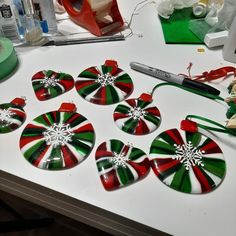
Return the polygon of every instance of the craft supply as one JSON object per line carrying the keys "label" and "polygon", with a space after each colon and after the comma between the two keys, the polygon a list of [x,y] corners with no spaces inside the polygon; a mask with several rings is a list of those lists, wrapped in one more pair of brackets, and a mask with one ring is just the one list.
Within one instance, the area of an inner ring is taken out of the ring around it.
{"label": "craft supply", "polygon": [[23,108],[25,105],[25,99],[23,98],[15,98],[15,99],[10,102],[11,103],[0,104],[0,133],[6,133],[11,132],[15,130],[21,126],[24,122],[26,118],[26,114]]}
{"label": "craft supply", "polygon": [[119,68],[117,62],[113,60],[106,60],[104,65],[100,66],[96,66],[90,67],[85,70],[79,74],[78,78],[75,83],[75,87],[79,95],[89,102],[101,105],[108,105],[116,103],[121,101],[128,97],[132,93],[133,89],[133,84],[132,80],[129,75]]}
{"label": "craft supply", "polygon": [[223,56],[224,60],[231,62],[232,62],[236,63],[236,17],[235,15],[233,23],[231,25],[228,38],[227,38],[223,48]]}
{"label": "craft supply", "polygon": [[74,87],[74,80],[72,76],[68,74],[61,72],[55,72],[51,70],[42,70],[44,71],[40,71],[33,75],[32,80],[32,85],[35,92],[37,98],[42,101],[45,100],[56,97],[70,90]]}
{"label": "craft supply", "polygon": [[0,38],[0,81],[4,79],[8,76],[14,71],[18,64],[18,61],[17,56],[12,43],[9,39],[1,37]]}
{"label": "craft supply", "polygon": [[122,35],[114,35],[110,36],[106,36],[96,37],[91,37],[75,39],[59,39],[55,38],[52,40],[50,40],[43,45],[41,46],[49,46],[53,45],[58,46],[70,45],[79,44],[92,43],[105,42],[118,41],[125,40],[125,37]]}
{"label": "craft supply", "polygon": [[130,65],[131,68],[140,72],[150,75],[154,77],[165,81],[174,83],[182,85],[182,86],[196,90],[214,95],[219,95],[220,93],[220,91],[210,86],[203,83],[191,80],[165,71],[160,70],[156,68],[151,67],[137,62],[131,62]]}
{"label": "craft supply", "polygon": [[99,173],[100,178],[103,185],[106,190],[114,190],[128,185],[136,182],[142,179],[149,173],[150,167],[150,163],[148,158],[146,154],[141,149],[134,147],[130,144],[125,145],[124,143],[119,140],[114,139],[101,143],[98,147],[95,156],[97,166]]}
{"label": "craft supply", "polygon": [[120,129],[130,134],[141,135],[148,134],[156,130],[159,126],[161,121],[161,117],[159,109],[152,104],[152,96],[148,94],[142,94],[139,98],[135,99],[128,99],[123,102],[117,106],[114,112],[113,117],[116,124]]}
{"label": "craft supply", "polygon": [[210,138],[198,132],[190,132],[177,129],[171,129],[163,132],[156,137],[152,143],[149,156],[152,169],[158,178],[166,185],[178,191],[195,194],[205,193],[210,192],[220,185],[226,173],[226,165],[222,151],[218,145]]}
{"label": "craft supply", "polygon": [[71,168],[79,164],[88,156],[92,149],[94,144],[95,138],[94,130],[92,124],[82,115],[76,112],[76,106],[72,103],[62,103],[61,107],[58,110],[46,113],[37,117],[30,123],[26,126],[22,133],[20,140],[20,149],[26,160],[34,166],[42,169],[55,170],[59,170]]}

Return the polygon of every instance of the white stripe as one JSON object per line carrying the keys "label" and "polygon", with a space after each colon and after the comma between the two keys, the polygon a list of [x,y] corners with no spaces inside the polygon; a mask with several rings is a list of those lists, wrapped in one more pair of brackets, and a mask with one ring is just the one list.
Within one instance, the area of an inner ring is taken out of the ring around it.
{"label": "white stripe", "polygon": [[86,156],[86,155],[82,153],[78,150],[76,150],[76,148],[72,145],[68,143],[66,145],[74,155],[78,161],[78,163],[79,163],[84,160],[84,159]]}
{"label": "white stripe", "polygon": [[36,140],[32,141],[28,143],[24,146],[21,148],[22,153],[25,154],[26,150],[27,152],[28,150],[29,149],[35,145],[39,142],[45,139],[43,138],[45,137],[41,138],[40,138]]}
{"label": "white stripe", "polygon": [[39,161],[38,167],[43,169],[48,168],[48,164],[49,165],[51,160],[49,159],[51,155],[51,152],[53,147],[52,145],[50,146],[49,147],[47,151],[44,155],[40,162]]}
{"label": "white stripe", "polygon": [[190,167],[189,174],[191,185],[191,193],[200,193],[202,192],[201,185],[199,181],[195,175],[193,169],[191,168]]}

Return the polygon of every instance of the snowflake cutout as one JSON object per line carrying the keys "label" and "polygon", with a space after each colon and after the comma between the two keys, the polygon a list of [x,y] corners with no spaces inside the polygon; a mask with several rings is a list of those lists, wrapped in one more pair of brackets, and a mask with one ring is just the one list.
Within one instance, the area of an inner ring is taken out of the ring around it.
{"label": "snowflake cutout", "polygon": [[13,123],[10,121],[10,120],[15,113],[10,110],[10,108],[6,108],[8,109],[0,109],[0,121],[2,126],[4,127],[9,125]]}
{"label": "snowflake cutout", "polygon": [[40,82],[42,85],[43,83],[45,88],[54,87],[56,86],[58,81],[60,80],[55,77],[57,77],[57,73],[54,73],[54,74],[50,76],[47,76],[41,81]]}
{"label": "snowflake cutout", "polygon": [[47,129],[43,134],[46,141],[47,145],[53,145],[53,147],[56,147],[60,145],[64,146],[66,144],[71,141],[73,140],[71,139],[74,134],[69,124],[61,124],[63,123],[56,124],[55,122],[55,124]]}
{"label": "snowflake cutout", "polygon": [[113,85],[113,83],[116,78],[116,77],[111,75],[110,73],[105,73],[107,74],[102,74],[102,75],[100,74],[98,75],[98,79],[96,81],[101,84],[102,87],[104,87],[108,85]]}
{"label": "snowflake cutout", "polygon": [[128,114],[129,116],[136,120],[139,120],[147,113],[139,107],[133,107],[135,108],[131,108]]}
{"label": "snowflake cutout", "polygon": [[129,157],[128,156],[127,157],[125,153],[118,154],[115,152],[112,153],[115,155],[111,158],[111,162],[115,164],[115,168],[122,167],[126,168],[127,166],[126,167],[126,162],[129,161]]}
{"label": "snowflake cutout", "polygon": [[190,140],[187,144],[177,145],[176,143],[174,146],[176,150],[176,155],[175,155],[171,158],[174,159],[178,160],[182,163],[183,163],[187,171],[188,170],[189,170],[191,166],[195,166],[196,165],[200,166],[204,166],[203,162],[202,161],[202,155],[206,152],[197,149],[196,146],[195,148]]}

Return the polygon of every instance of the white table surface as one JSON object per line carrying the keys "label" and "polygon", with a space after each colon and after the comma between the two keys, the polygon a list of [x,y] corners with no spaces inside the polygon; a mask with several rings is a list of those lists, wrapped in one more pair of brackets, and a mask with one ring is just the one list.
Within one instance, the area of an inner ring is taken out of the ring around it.
{"label": "white table surface", "polygon": [[[132,61],[136,61],[175,73],[185,73],[189,62],[193,63],[192,73],[197,74],[231,64],[223,60],[221,50],[208,50],[205,46],[195,45],[166,45],[163,38],[161,27],[154,4],[150,4],[143,7],[133,19],[132,28],[135,35],[126,41],[54,47],[48,47],[25,49],[17,49],[20,64],[16,73],[9,79],[0,84],[0,103],[6,103],[19,96],[26,96],[27,102],[25,109],[27,116],[26,122],[17,131],[0,135],[0,169],[7,172],[64,194],[146,225],[174,235],[236,235],[236,227],[235,223],[236,215],[236,154],[235,150],[236,138],[220,135],[218,142],[225,156],[227,167],[225,179],[218,189],[208,194],[194,195],[178,192],[164,185],[151,170],[146,178],[139,182],[118,190],[107,192],[103,187],[100,181],[95,161],[95,151],[99,144],[106,140],[116,138],[126,143],[130,142],[148,153],[150,145],[154,138],[163,131],[172,128],[178,128],[180,122],[187,114],[194,114],[204,116],[223,124],[226,119],[226,106],[210,100],[173,87],[164,87],[157,90],[154,97],[154,102],[161,112],[162,120],[160,127],[153,133],[143,136],[135,136],[127,134],[117,128],[113,121],[112,115],[117,104],[106,106],[94,105],[82,99],[77,93],[75,88],[61,96],[43,102],[37,100],[32,89],[31,80],[32,75],[38,71],[45,69],[67,72],[76,78],[81,71],[93,65],[102,65],[107,58],[117,60],[119,67],[123,69],[132,77],[134,84],[134,91],[130,97],[137,97],[143,92],[151,91],[154,86],[161,81],[131,70],[128,64]],[[73,168],[62,171],[48,171],[35,168],[24,159],[19,148],[19,138],[26,124],[39,115],[59,108],[62,102],[73,101],[77,106],[77,111],[87,117],[93,125],[96,133],[96,142],[91,154],[80,164]],[[119,0],[120,9],[124,19],[128,21],[137,1]],[[231,78],[221,83],[213,85],[222,91],[222,97],[227,95],[227,86],[233,78]],[[204,48],[206,52],[198,53],[197,48]],[[142,34],[143,37],[139,37],[135,34]]]}

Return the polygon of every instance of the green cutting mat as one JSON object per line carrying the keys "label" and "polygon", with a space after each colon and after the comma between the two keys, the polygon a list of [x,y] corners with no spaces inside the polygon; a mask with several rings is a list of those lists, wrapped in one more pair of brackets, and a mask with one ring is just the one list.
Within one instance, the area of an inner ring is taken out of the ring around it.
{"label": "green cutting mat", "polygon": [[189,21],[193,19],[197,19],[193,16],[192,12],[192,8],[186,8],[179,10],[175,10],[173,14],[171,15],[170,19],[165,19],[161,17],[160,18],[160,19],[165,40],[166,44],[205,44],[188,28],[189,26]]}

